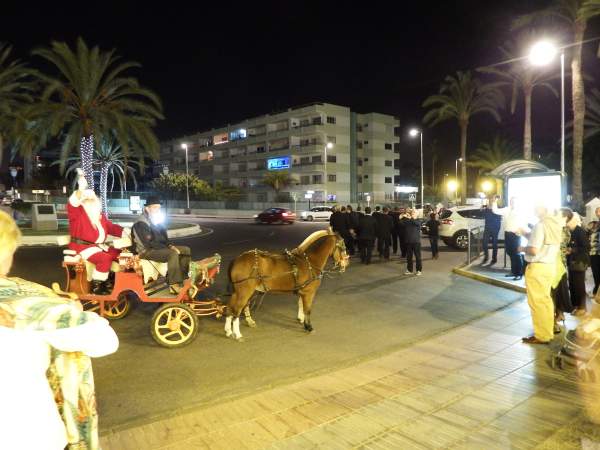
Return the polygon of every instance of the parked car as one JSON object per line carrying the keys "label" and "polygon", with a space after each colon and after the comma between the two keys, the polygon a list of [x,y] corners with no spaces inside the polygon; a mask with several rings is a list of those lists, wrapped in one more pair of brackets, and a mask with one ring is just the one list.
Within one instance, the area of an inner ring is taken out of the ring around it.
{"label": "parked car", "polygon": [[302,211],[300,217],[302,220],[307,221],[320,220],[324,220],[328,221],[332,213],[332,208],[325,206],[312,207],[309,211]]}
{"label": "parked car", "polygon": [[293,224],[296,219],[296,214],[292,211],[288,209],[282,208],[268,208],[259,214],[255,216],[255,223],[264,223],[271,224],[269,223]]}
{"label": "parked car", "polygon": [[[468,246],[468,230],[477,227],[484,227],[485,223],[484,216],[484,211],[478,206],[468,206],[466,207],[461,207],[444,210],[440,216],[440,220],[441,224],[439,230],[441,240],[448,246],[463,250],[466,250]],[[501,228],[499,234],[499,241],[503,241],[504,233],[504,222],[502,222]]]}

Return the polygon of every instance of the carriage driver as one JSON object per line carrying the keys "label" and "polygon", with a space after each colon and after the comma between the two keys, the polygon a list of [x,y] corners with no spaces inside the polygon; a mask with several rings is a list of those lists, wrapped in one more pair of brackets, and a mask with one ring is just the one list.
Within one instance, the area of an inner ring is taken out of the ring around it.
{"label": "carriage driver", "polygon": [[67,211],[71,240],[69,244],[69,248],[76,251],[84,259],[94,264],[95,268],[91,275],[91,293],[98,295],[107,294],[113,289],[108,278],[112,262],[118,259],[120,251],[105,244],[108,236],[122,237],[129,234],[129,230],[111,222],[102,211],[100,201],[92,189],[88,189],[88,184],[81,169],[77,169],[78,179],[78,189],[70,196],[67,207]]}
{"label": "carriage driver", "polygon": [[171,243],[167,235],[167,232],[163,224],[164,220],[164,216],[161,210],[161,206],[160,199],[156,196],[149,196],[146,201],[143,214],[137,220],[133,226],[133,235],[135,247],[135,251],[139,254],[141,258],[158,262],[167,262],[168,266],[168,271],[167,276],[170,289],[173,294],[178,294],[182,286],[181,285],[188,272],[191,259],[191,252],[189,247],[183,246],[176,246]]}

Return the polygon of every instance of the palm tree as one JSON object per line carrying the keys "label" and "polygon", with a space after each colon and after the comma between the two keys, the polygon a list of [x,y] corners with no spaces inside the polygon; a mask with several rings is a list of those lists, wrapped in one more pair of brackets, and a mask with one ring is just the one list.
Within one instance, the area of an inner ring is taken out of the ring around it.
{"label": "palm tree", "polygon": [[[93,166],[99,170],[100,174],[100,189],[102,208],[105,213],[108,214],[107,200],[108,184],[110,179],[110,192],[114,191],[115,183],[118,180],[120,189],[121,195],[127,190],[127,175],[131,176],[134,184],[134,190],[137,190],[137,181],[135,175],[143,166],[143,158],[140,162],[126,157],[117,141],[113,139],[105,139],[95,149],[93,157]],[[66,163],[70,163],[65,172],[65,176],[68,177],[70,173],[81,167],[81,155],[69,157]],[[60,160],[53,162],[53,164],[61,164]]]}
{"label": "palm tree", "polygon": [[55,66],[59,73],[57,77],[45,75],[40,76],[44,86],[41,101],[33,105],[28,113],[32,124],[28,137],[23,140],[20,151],[26,153],[33,147],[43,145],[51,138],[59,137],[63,139],[60,158],[64,165],[71,151],[78,146],[84,172],[90,187],[94,187],[92,163],[95,145],[114,136],[124,157],[128,157],[131,149],[144,149],[153,156],[157,156],[159,145],[152,128],[158,119],[163,119],[161,101],[155,93],[140,86],[136,79],[125,74],[127,70],[140,65],[133,62],[120,62],[114,50],[103,52],[97,47],[89,48],[80,37],[74,51],[64,42],[52,42],[50,48],[37,49],[33,53]]}
{"label": "palm tree", "polygon": [[584,138],[587,140],[599,134],[600,134],[600,90],[593,88],[590,95],[586,97],[586,116],[584,124],[585,126],[585,133]]}
{"label": "palm tree", "polygon": [[519,153],[516,146],[510,141],[500,136],[496,136],[492,142],[480,144],[472,155],[468,164],[471,167],[477,168],[480,175],[484,173],[490,172],[502,164],[517,158]]}
{"label": "palm tree", "polygon": [[484,67],[479,71],[495,75],[502,80],[499,85],[511,87],[511,114],[515,113],[516,105],[519,95],[523,96],[525,115],[524,122],[523,157],[528,160],[532,159],[532,136],[531,127],[532,105],[531,101],[534,88],[538,87],[548,89],[557,97],[559,92],[548,82],[557,76],[554,74],[549,74],[538,67],[534,67],[525,59],[520,57],[537,39],[538,33],[530,31],[520,35],[516,42],[511,40],[499,49],[503,57],[510,61],[510,65]]}
{"label": "palm tree", "polygon": [[10,55],[12,51],[12,47],[5,43],[0,42],[0,165],[3,159],[3,154],[4,142],[8,136],[13,133],[15,122],[19,120],[20,112],[23,106],[33,101],[33,95],[36,88],[36,84],[31,77],[36,72],[28,68],[18,60],[10,60]]}
{"label": "palm tree", "polygon": [[566,25],[572,34],[573,44],[571,54],[573,129],[573,164],[572,185],[573,203],[576,208],[580,208],[583,204],[582,177],[583,145],[585,113],[585,94],[582,67],[582,46],[587,26],[589,20],[600,15],[600,0],[554,0],[551,6],[545,9],[520,17],[513,23],[513,27],[518,28],[539,20],[552,19]]}
{"label": "palm tree", "polygon": [[453,119],[457,121],[460,129],[460,152],[463,162],[461,169],[461,180],[463,192],[467,194],[467,171],[466,167],[467,133],[469,122],[472,116],[481,113],[487,113],[499,121],[501,120],[498,110],[502,108],[504,103],[504,97],[496,84],[486,83],[472,76],[471,72],[464,72],[458,71],[455,76],[447,76],[441,86],[438,94],[427,97],[422,106],[426,108],[431,108],[424,117],[424,122],[434,126],[446,120]]}
{"label": "palm tree", "polygon": [[264,184],[271,187],[278,195],[282,188],[283,189],[291,185],[294,181],[294,180],[287,171],[270,172],[265,175],[263,179]]}

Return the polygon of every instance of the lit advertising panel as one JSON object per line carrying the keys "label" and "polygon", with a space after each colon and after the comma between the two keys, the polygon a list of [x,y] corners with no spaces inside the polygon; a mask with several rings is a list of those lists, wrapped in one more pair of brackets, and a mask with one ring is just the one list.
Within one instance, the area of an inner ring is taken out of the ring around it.
{"label": "lit advertising panel", "polygon": [[528,223],[534,224],[538,221],[535,216],[534,211],[536,205],[543,204],[550,208],[560,208],[562,205],[562,182],[560,174],[553,174],[549,175],[532,175],[517,177],[512,177],[508,179],[508,183],[506,205],[514,197],[518,197],[518,204],[523,214],[527,219]]}
{"label": "lit advertising panel", "polygon": [[290,160],[291,160],[290,156],[285,156],[283,157],[271,158],[267,160],[267,166],[268,170],[280,170],[289,169],[291,166]]}

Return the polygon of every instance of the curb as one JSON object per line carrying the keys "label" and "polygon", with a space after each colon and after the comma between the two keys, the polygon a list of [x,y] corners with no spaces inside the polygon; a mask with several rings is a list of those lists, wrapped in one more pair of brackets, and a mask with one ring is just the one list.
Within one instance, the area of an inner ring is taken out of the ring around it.
{"label": "curb", "polygon": [[[56,239],[63,237],[67,239],[68,235],[46,235],[42,236],[22,236],[20,247],[37,246],[59,246]],[[200,228],[200,226],[196,224],[190,224],[190,226],[188,227],[177,229],[167,231],[168,237],[173,239],[187,237],[195,235],[201,235],[201,236],[210,234],[214,231],[209,228]]]}
{"label": "curb", "polygon": [[454,267],[452,270],[453,273],[485,283],[517,292],[522,293],[526,293],[526,289],[524,287],[516,286],[514,284],[500,280],[495,279],[484,275],[475,273],[465,269],[467,266],[467,264],[463,264],[465,265]]}

